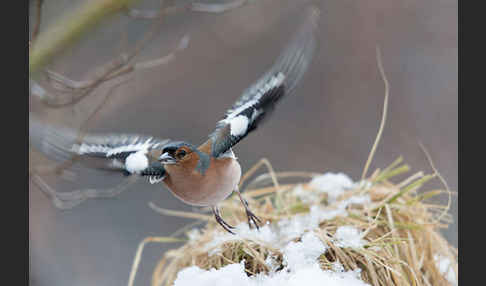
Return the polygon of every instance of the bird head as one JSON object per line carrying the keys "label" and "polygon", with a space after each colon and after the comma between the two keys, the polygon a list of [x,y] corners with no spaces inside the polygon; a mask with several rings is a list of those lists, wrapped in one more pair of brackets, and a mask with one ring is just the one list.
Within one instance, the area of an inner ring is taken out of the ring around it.
{"label": "bird head", "polygon": [[195,169],[202,174],[204,174],[209,165],[210,159],[208,155],[202,152],[195,147],[191,144],[185,142],[179,141],[169,143],[163,147],[162,154],[159,158],[159,160],[164,166],[165,164],[167,170],[170,171],[175,168],[176,170],[180,167],[191,170]]}
{"label": "bird head", "polygon": [[171,142],[163,147],[162,154],[159,158],[159,160],[162,164],[166,165],[179,164],[187,161],[191,159],[196,149],[193,145],[185,142],[178,141],[176,142]]}

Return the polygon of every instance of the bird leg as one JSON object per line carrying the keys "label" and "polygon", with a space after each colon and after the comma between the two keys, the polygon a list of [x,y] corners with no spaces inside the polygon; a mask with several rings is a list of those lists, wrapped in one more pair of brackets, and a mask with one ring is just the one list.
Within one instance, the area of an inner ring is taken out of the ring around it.
{"label": "bird leg", "polygon": [[232,234],[236,234],[234,232],[229,229],[233,229],[236,228],[230,225],[226,222],[224,221],[220,215],[219,209],[215,206],[211,208],[213,209],[212,210],[216,220],[225,230]]}
{"label": "bird leg", "polygon": [[252,221],[256,227],[258,231],[259,229],[258,223],[261,223],[260,219],[249,209],[249,205],[247,201],[243,198],[239,190],[237,189],[236,191],[239,197],[242,204],[244,205],[246,213],[248,219],[248,223],[250,230],[252,227]]}

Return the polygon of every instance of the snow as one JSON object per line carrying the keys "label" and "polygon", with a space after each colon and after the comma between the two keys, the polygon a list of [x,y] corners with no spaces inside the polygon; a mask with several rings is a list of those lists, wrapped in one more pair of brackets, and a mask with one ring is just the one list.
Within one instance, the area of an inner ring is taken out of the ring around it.
{"label": "snow", "polygon": [[335,202],[337,198],[347,190],[353,188],[355,184],[346,174],[342,173],[329,173],[324,174],[320,176],[314,177],[310,183],[309,186],[319,192],[324,192],[328,194],[330,203]]}
{"label": "snow", "polygon": [[276,273],[273,269],[268,275],[261,273],[251,277],[247,276],[244,269],[244,260],[240,263],[230,264],[217,270],[216,269],[204,270],[196,266],[192,266],[184,269],[179,272],[173,286],[190,286],[194,285],[207,286],[224,286],[228,285],[237,286],[296,286],[300,285],[313,286],[327,285],[328,286],[365,286],[369,284],[363,282],[360,278],[360,273],[359,269],[354,271],[344,271],[343,268],[336,265],[337,271],[322,270],[318,263],[318,257],[326,251],[326,248],[319,238],[312,232],[308,232],[302,236],[301,242],[290,242],[283,249],[284,268]]}
{"label": "snow", "polygon": [[245,274],[243,260],[242,263],[236,264],[230,264],[217,270],[215,268],[208,271],[202,269],[196,266],[189,267],[184,269],[179,272],[173,286],[191,286],[195,285],[202,286],[224,286],[228,285],[237,286],[245,286],[250,285],[250,278]]}
{"label": "snow", "polygon": [[265,264],[269,267],[270,272],[274,272],[280,267],[280,263],[278,261],[275,256],[269,254],[265,260]]}
{"label": "snow", "polygon": [[[351,204],[369,204],[371,201],[369,195],[355,195],[345,200],[337,202],[333,208],[325,208],[319,205],[311,205],[309,213],[296,215],[288,219],[282,219],[272,225],[268,224],[262,227],[258,231],[254,229],[249,229],[247,223],[242,223],[236,226],[234,231],[236,235],[221,231],[216,234],[211,242],[205,246],[211,256],[219,252],[218,246],[227,242],[242,240],[248,240],[273,246],[281,247],[285,246],[288,241],[299,237],[306,231],[312,230],[318,227],[319,223],[325,220],[330,220],[338,216],[347,216],[346,208]],[[336,197],[342,194],[348,189],[356,185],[347,175],[341,173],[337,174],[327,173],[323,175],[315,177],[312,181],[314,184],[313,188],[318,188],[323,192],[333,193]],[[303,190],[302,186],[297,186],[293,192],[305,197],[306,194],[314,194],[315,192]],[[315,204],[320,201],[316,199],[312,201]]]}
{"label": "snow", "polygon": [[[243,240],[248,240],[280,248],[284,247],[290,240],[300,237],[305,232],[317,228],[320,222],[332,219],[339,215],[345,216],[347,214],[344,207],[333,210],[327,210],[317,205],[313,205],[310,209],[309,213],[294,216],[290,219],[282,219],[274,224],[266,224],[258,230],[249,228],[247,223],[241,223],[237,225],[234,231],[235,235],[224,232],[218,232],[214,236],[212,241],[206,245],[206,250],[212,255],[219,252],[219,246],[227,242]],[[347,205],[346,203],[341,206]]]}
{"label": "snow", "polygon": [[304,268],[308,265],[312,265],[316,262],[318,257],[326,251],[326,248],[319,238],[312,232],[306,232],[302,237],[300,242],[293,242],[288,243],[283,250],[283,256],[287,269],[296,270]]}
{"label": "snow", "polygon": [[335,235],[336,243],[337,246],[345,248],[347,247],[354,248],[362,248],[363,246],[366,242],[362,239],[362,235],[360,231],[356,228],[352,226],[340,226],[336,231]]}
{"label": "snow", "polygon": [[[237,286],[293,286],[302,285],[311,286],[318,285],[339,286],[343,285],[354,286],[370,285],[360,280],[360,268],[353,271],[345,271],[343,266],[339,262],[335,262],[332,266],[332,270],[322,270],[318,261],[319,257],[327,251],[327,247],[313,230],[318,228],[320,222],[347,215],[346,207],[351,204],[365,204],[370,202],[369,195],[353,196],[345,200],[336,202],[337,198],[347,190],[356,186],[350,178],[344,174],[327,173],[313,179],[310,184],[319,192],[325,192],[329,194],[329,200],[337,203],[328,209],[318,205],[319,201],[313,200],[309,213],[297,215],[287,219],[282,219],[272,224],[268,223],[260,228],[260,230],[250,229],[246,223],[242,223],[236,226],[234,235],[223,232],[215,232],[211,241],[204,246],[210,256],[218,253],[222,244],[227,242],[244,240],[252,241],[279,249],[283,256],[283,270],[275,257],[270,255],[266,258],[265,263],[269,268],[269,274],[262,273],[250,276],[245,273],[244,262],[237,263],[228,265],[219,269],[203,270],[196,266],[191,266],[180,271],[173,286],[187,286],[191,285],[212,286],[228,285]],[[351,226],[342,226],[337,229],[334,239],[336,245],[343,247],[361,247],[367,242],[362,239],[362,233],[357,229]],[[297,186],[294,194],[304,197],[315,192],[304,190],[301,186]],[[196,240],[200,232],[190,232],[191,241]],[[300,241],[293,241],[298,237]]]}
{"label": "snow", "polygon": [[458,285],[456,275],[454,270],[451,264],[451,260],[449,258],[439,254],[435,254],[434,256],[434,260],[439,271],[452,285]]}

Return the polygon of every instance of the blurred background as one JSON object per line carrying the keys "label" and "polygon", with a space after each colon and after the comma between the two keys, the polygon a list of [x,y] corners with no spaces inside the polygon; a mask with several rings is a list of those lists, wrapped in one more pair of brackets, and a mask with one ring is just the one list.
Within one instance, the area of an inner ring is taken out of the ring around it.
{"label": "blurred background", "polygon": [[[197,144],[203,142],[241,92],[269,68],[297,27],[303,9],[311,4],[318,6],[321,12],[318,34],[319,45],[311,65],[294,96],[283,99],[268,122],[237,145],[235,151],[244,172],[263,157],[268,158],[276,171],[344,172],[358,182],[379,126],[383,109],[384,85],[377,69],[375,47],[381,46],[383,64],[391,86],[387,122],[370,171],[387,166],[401,154],[412,169],[408,176],[417,171],[433,172],[419,142],[427,148],[435,164],[453,191],[458,191],[458,59],[457,0],[300,1],[264,0],[239,1],[242,6],[220,13],[182,9],[169,10],[156,20],[135,18],[133,13],[118,13],[90,32],[80,41],[55,58],[46,68],[75,81],[90,80],[102,65],[131,50],[155,27],[154,36],[133,59],[138,64],[134,71],[98,85],[76,104],[60,108],[47,107],[37,96],[30,96],[30,112],[49,122],[74,128],[82,127],[91,132],[120,132],[150,134],[158,137],[183,140]],[[151,185],[142,180],[113,199],[88,200],[73,209],[59,210],[31,181],[29,189],[29,248],[31,285],[126,285],[137,245],[147,236],[168,236],[192,220],[160,215],[147,206],[150,201],[164,208],[191,211],[190,207],[179,201],[160,185]],[[149,285],[155,264],[164,252],[178,244],[149,244],[144,252],[135,285]],[[43,0],[40,33],[61,15],[84,1],[58,0]],[[106,183],[120,178],[88,174],[71,182],[59,181],[54,177],[48,181],[57,189],[62,191]],[[443,234],[457,247],[457,196],[453,196],[451,211],[455,221]],[[51,94],[67,97],[72,96],[42,76],[35,80]],[[137,11],[158,11],[161,1],[138,1]],[[30,167],[50,164],[43,157],[30,149]],[[36,29],[37,0],[30,1],[30,33]],[[165,1],[163,7],[187,7],[188,1]],[[198,6],[217,9],[235,1],[209,1],[217,6]],[[426,189],[442,188],[439,180],[426,184]],[[445,195],[436,202],[448,203]]]}

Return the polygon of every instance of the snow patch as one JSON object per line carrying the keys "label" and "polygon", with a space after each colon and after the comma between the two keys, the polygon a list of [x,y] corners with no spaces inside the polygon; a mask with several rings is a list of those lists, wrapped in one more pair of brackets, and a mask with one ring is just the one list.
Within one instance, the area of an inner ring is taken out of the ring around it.
{"label": "snow patch", "polygon": [[[346,208],[351,204],[367,204],[371,202],[369,195],[356,195],[339,202],[332,208],[325,208],[319,205],[311,205],[309,213],[297,215],[287,219],[282,219],[273,224],[267,224],[258,231],[255,229],[249,229],[247,223],[241,223],[237,225],[234,231],[237,235],[233,235],[222,231],[215,234],[212,241],[206,245],[206,249],[211,256],[220,252],[219,246],[226,242],[242,240],[243,239],[273,246],[282,247],[286,245],[290,240],[300,237],[304,232],[312,230],[318,227],[320,222],[333,219],[338,216],[347,216]],[[346,175],[328,173],[313,179],[318,178],[319,185],[327,189],[334,188],[339,189],[340,195],[346,189],[354,184]],[[296,186],[297,193],[301,187],[302,196],[316,192],[303,190],[301,186]],[[312,202],[317,204],[317,201]]]}
{"label": "snow patch", "polygon": [[[319,238],[311,231],[303,235],[300,242],[290,242],[283,249],[283,257],[285,266],[281,271],[275,272],[276,267],[273,267],[269,274],[261,273],[251,277],[247,276],[244,269],[244,262],[228,265],[219,269],[203,270],[196,266],[189,267],[184,269],[179,272],[173,286],[190,286],[194,285],[207,286],[224,286],[228,285],[237,286],[298,286],[302,285],[311,286],[319,286],[323,285],[332,286],[365,286],[369,284],[363,282],[360,278],[360,270],[350,271],[344,271],[341,267],[338,271],[322,270],[319,265],[318,257],[326,251],[326,248]],[[271,261],[272,258],[266,258]]]}
{"label": "snow patch", "polygon": [[455,271],[454,270],[450,259],[449,258],[439,254],[435,254],[434,256],[434,260],[439,271],[452,285],[458,285]]}
{"label": "snow patch", "polygon": [[318,237],[312,232],[306,232],[302,237],[300,242],[293,242],[288,243],[283,250],[283,257],[285,262],[288,269],[293,270],[301,269],[306,266],[314,264],[317,260],[320,255],[324,253],[327,249]]}
{"label": "snow patch", "polygon": [[336,245],[340,247],[361,248],[367,243],[362,238],[362,233],[356,228],[352,226],[340,226],[336,231],[334,237],[337,241],[336,240]]}
{"label": "snow patch", "polygon": [[347,190],[353,188],[355,185],[353,181],[344,173],[330,173],[330,172],[322,175],[314,177],[310,183],[309,186],[314,189],[318,191],[327,193],[329,197],[329,202],[331,203],[335,202],[337,198]]}
{"label": "snow patch", "polygon": [[229,285],[236,286],[246,286],[250,285],[250,278],[245,274],[243,260],[242,263],[236,264],[230,264],[217,270],[216,269],[204,270],[196,266],[189,267],[184,269],[179,272],[175,281],[174,282],[174,286],[192,286],[196,285],[201,286],[225,286]]}

